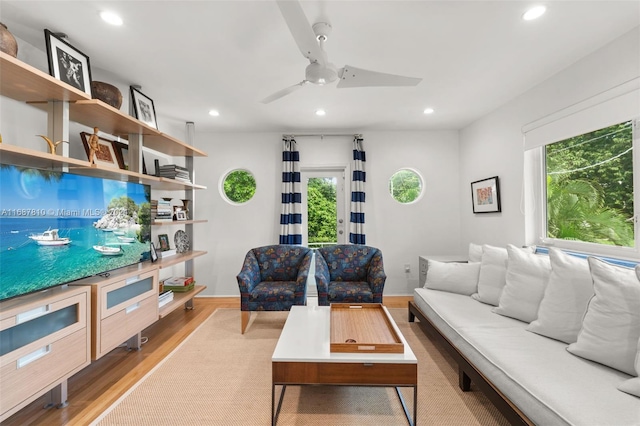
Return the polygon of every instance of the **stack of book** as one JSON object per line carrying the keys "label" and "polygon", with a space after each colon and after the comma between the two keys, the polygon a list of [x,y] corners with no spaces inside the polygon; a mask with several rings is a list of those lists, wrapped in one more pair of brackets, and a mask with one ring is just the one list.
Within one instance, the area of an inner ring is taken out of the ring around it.
{"label": "stack of book", "polygon": [[191,183],[191,180],[189,175],[189,171],[187,168],[173,164],[160,166],[159,165],[158,176],[182,181]]}
{"label": "stack of book", "polygon": [[176,292],[185,292],[193,289],[195,285],[195,281],[193,277],[174,277],[165,279],[163,283],[163,287],[166,291],[168,289]]}
{"label": "stack of book", "polygon": [[157,218],[157,214],[158,200],[151,200],[150,207],[151,205],[151,216],[152,220],[155,220]]}
{"label": "stack of book", "polygon": [[174,294],[173,296],[173,291],[165,289],[164,290],[159,296],[159,306],[160,308],[164,306],[173,300]]}
{"label": "stack of book", "polygon": [[[152,216],[155,221],[173,221],[173,212],[171,202],[166,200],[152,200]],[[154,201],[156,205],[155,210],[155,217],[154,214]]]}

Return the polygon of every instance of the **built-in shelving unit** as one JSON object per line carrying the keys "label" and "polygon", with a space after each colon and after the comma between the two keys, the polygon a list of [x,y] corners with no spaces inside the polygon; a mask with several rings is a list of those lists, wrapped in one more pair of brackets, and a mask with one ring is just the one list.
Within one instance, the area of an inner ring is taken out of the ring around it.
{"label": "built-in shelving unit", "polygon": [[179,253],[168,257],[163,259],[159,259],[156,263],[160,269],[167,268],[171,266],[191,260],[195,258],[203,255],[207,253],[206,251],[199,251],[194,250],[184,253]]}
{"label": "built-in shelving unit", "polygon": [[175,310],[179,308],[184,305],[190,306],[194,297],[205,289],[207,287],[203,285],[195,285],[193,290],[186,292],[182,293],[178,292],[174,292],[174,299],[170,302],[159,309],[159,317],[163,318]]}
{"label": "built-in shelving unit", "polygon": [[[46,366],[48,357],[39,358],[38,364],[41,371],[56,371],[53,379],[46,375],[32,375],[29,379],[29,393],[15,394],[15,377],[7,379],[4,374],[0,377],[0,389],[12,394],[11,407],[2,406],[1,420],[37,397],[39,393],[57,386],[59,391],[55,402],[62,405],[66,402],[66,379],[88,363],[88,353],[95,360],[126,339],[139,343],[141,328],[181,307],[192,308],[193,297],[205,289],[206,285],[196,285],[193,291],[175,294],[173,302],[158,309],[158,274],[161,269],[184,263],[187,270],[193,271],[192,260],[207,253],[194,250],[151,263],[147,262],[113,271],[108,279],[92,277],[76,283],[67,290],[54,290],[11,300],[10,305],[4,303],[0,316],[9,333],[14,331],[4,317],[9,314],[16,315],[40,305],[57,306],[71,295],[80,298],[76,310],[78,316],[69,321],[81,338],[74,340],[73,354],[85,354],[84,358],[75,363],[62,363],[56,360],[54,365]],[[0,95],[31,105],[48,112],[49,124],[57,122],[56,128],[68,129],[68,121],[75,122],[130,141],[139,149],[130,150],[130,156],[142,155],[142,148],[148,148],[172,156],[184,156],[188,166],[193,164],[192,157],[208,155],[202,151],[182,141],[148,126],[135,118],[98,100],[92,99],[85,93],[7,54],[0,52],[0,67],[2,74],[0,81]],[[190,196],[194,190],[204,190],[206,186],[131,171],[91,165],[88,161],[17,146],[5,139],[0,145],[0,162],[7,164],[51,170],[63,170],[78,174],[146,184],[153,190],[184,191]],[[0,356],[3,367],[15,358],[32,356],[18,348]],[[188,220],[168,223],[155,221],[153,225],[185,225],[189,234],[193,225],[207,220]],[[42,342],[56,342],[62,335],[56,330],[33,343],[34,349]],[[91,286],[91,302],[80,300],[88,294]],[[69,135],[62,134],[62,139],[67,141]]]}

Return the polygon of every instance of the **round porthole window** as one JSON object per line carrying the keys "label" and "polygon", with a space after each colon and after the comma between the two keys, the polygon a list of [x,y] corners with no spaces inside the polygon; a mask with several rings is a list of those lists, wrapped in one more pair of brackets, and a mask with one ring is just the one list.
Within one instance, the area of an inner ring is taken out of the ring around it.
{"label": "round porthole window", "polygon": [[232,171],[225,176],[222,187],[223,193],[226,199],[231,202],[240,204],[248,202],[254,195],[256,190],[256,184],[254,176],[249,171],[238,169]]}
{"label": "round porthole window", "polygon": [[422,179],[416,171],[409,169],[401,169],[392,175],[389,181],[389,190],[392,197],[397,201],[404,204],[412,203],[419,199],[422,194],[422,188],[423,186]]}

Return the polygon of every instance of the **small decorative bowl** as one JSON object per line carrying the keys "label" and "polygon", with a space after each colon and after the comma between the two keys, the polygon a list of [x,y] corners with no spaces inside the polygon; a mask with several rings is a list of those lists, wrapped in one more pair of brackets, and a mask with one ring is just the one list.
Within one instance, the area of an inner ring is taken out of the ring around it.
{"label": "small decorative bowl", "polygon": [[117,109],[120,109],[123,99],[122,95],[120,91],[117,87],[107,83],[98,81],[92,81],[91,85],[92,93],[93,98],[100,100]]}

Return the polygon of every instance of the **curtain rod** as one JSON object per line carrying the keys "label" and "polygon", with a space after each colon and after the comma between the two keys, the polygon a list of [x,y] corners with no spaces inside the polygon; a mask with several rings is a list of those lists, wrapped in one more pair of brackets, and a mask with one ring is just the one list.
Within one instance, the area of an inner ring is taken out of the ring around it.
{"label": "curtain rod", "polygon": [[362,138],[362,134],[282,134],[283,138],[307,137],[320,137],[321,139],[325,137],[340,137],[351,136],[355,137]]}

